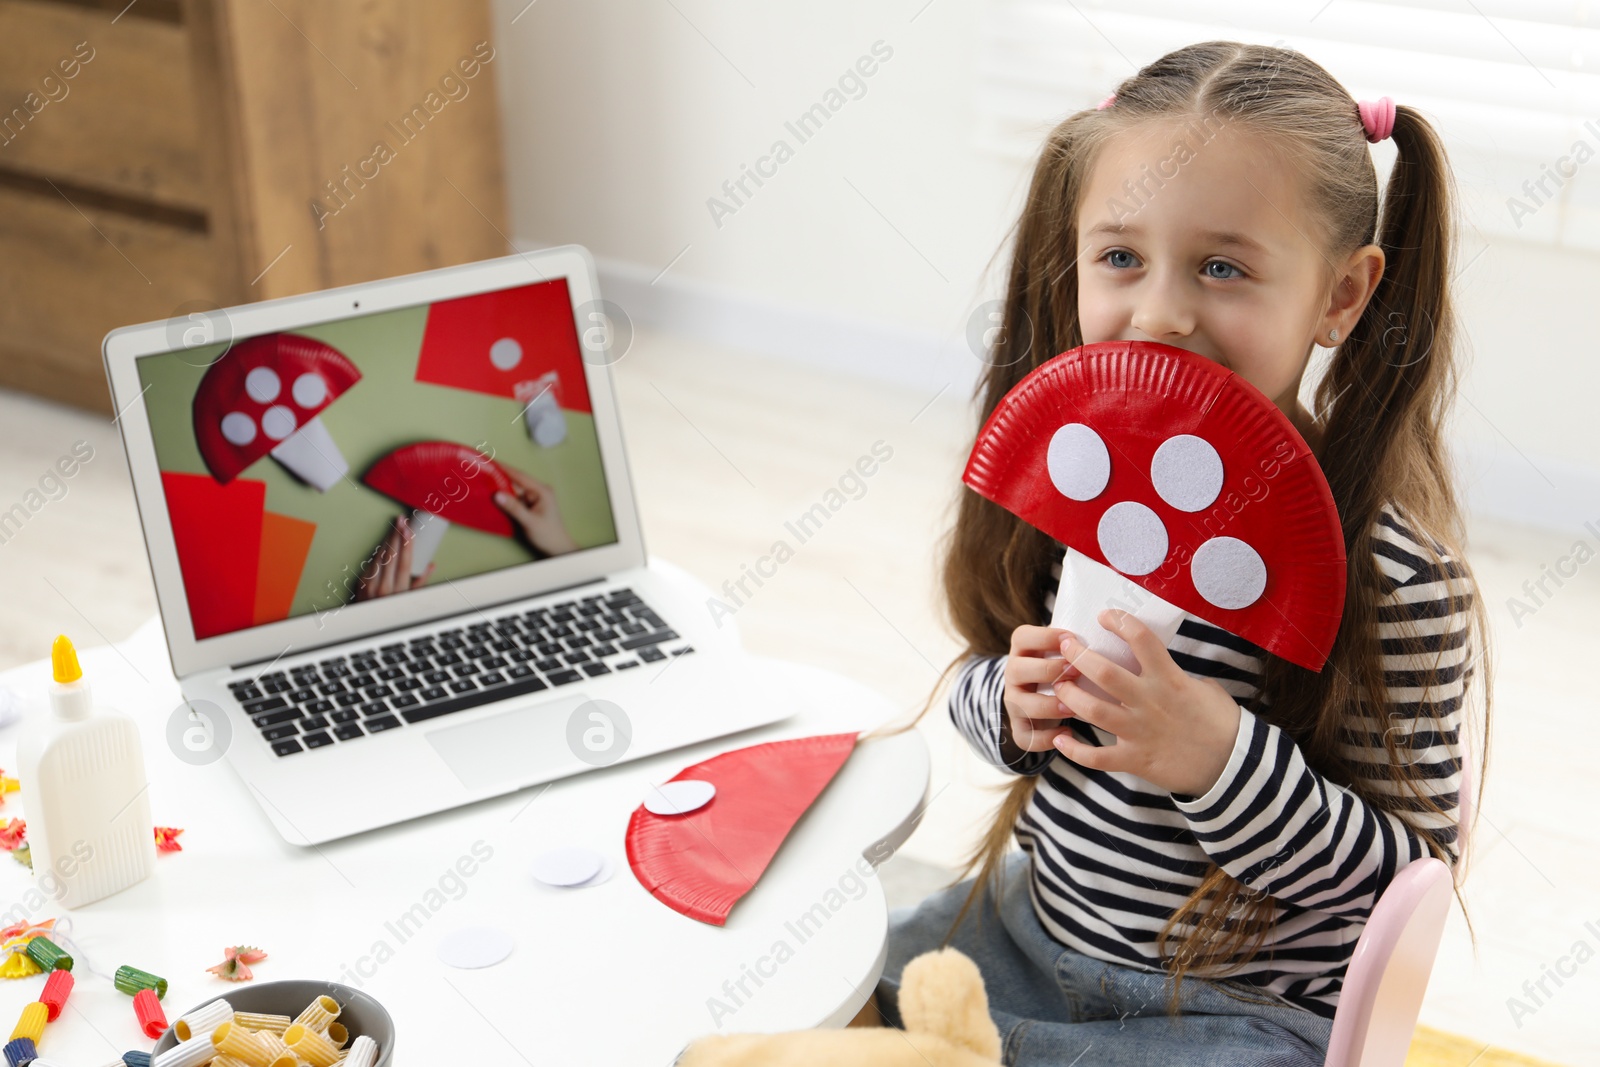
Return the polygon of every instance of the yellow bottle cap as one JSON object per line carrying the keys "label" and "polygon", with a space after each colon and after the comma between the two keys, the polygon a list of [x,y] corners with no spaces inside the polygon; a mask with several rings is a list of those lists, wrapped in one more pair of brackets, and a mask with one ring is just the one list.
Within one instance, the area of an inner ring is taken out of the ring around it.
{"label": "yellow bottle cap", "polygon": [[66,635],[59,635],[53,643],[51,656],[54,681],[58,683],[69,683],[81,679],[82,673],[73,644]]}

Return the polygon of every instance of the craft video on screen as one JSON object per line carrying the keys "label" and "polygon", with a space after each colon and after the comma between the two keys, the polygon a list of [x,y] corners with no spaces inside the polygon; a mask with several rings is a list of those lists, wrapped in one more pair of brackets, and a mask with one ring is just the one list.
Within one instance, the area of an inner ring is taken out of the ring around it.
{"label": "craft video on screen", "polygon": [[617,541],[567,284],[555,280],[143,358],[138,368],[196,640]]}

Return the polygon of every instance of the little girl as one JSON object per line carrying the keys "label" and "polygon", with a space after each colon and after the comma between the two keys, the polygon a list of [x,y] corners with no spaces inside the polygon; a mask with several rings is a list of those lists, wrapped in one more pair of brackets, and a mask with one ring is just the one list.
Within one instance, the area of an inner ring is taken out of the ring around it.
{"label": "little girl", "polygon": [[[1337,639],[1323,671],[1311,672],[1188,614],[1167,646],[1132,616],[1106,610],[1098,621],[1132,646],[1142,670],[1131,674],[1041,621],[1050,619],[1064,546],[974,492],[963,490],[942,573],[951,620],[967,647],[951,665],[950,716],[979,756],[1015,776],[997,821],[962,873],[978,875],[893,915],[877,1009],[896,1026],[898,977],[909,958],[949,943],[979,963],[1008,1064],[1322,1064],[1345,970],[1372,907],[1401,866],[1430,854],[1455,865],[1464,764],[1488,735],[1488,661],[1477,674],[1483,694],[1482,735],[1465,745],[1465,695],[1485,650],[1485,614],[1459,547],[1464,539],[1441,430],[1455,378],[1451,282],[1452,200],[1447,159],[1433,128],[1411,107],[1358,103],[1320,66],[1293,50],[1209,41],[1173,51],[1125,80],[1104,104],[1061,121],[1044,144],[1017,229],[1002,327],[980,386],[984,417],[1029,370],[1080,343],[1133,339],[1171,344],[1224,364],[1273,400],[1307,440],[1330,484],[1348,548],[1347,598]],[[1297,398],[1313,345],[1335,349],[1308,412]],[[1393,136],[1398,151],[1381,212],[1369,144]],[[1098,700],[1073,679],[1088,678],[1118,699]]]}

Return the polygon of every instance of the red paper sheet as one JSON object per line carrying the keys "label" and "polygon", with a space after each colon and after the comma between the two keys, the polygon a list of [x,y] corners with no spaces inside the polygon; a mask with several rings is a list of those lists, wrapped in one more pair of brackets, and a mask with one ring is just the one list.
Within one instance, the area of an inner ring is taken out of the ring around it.
{"label": "red paper sheet", "polygon": [[[551,370],[558,373],[557,399],[564,410],[588,412],[590,408],[578,336],[565,278],[516,288],[438,302],[430,306],[416,373],[418,381],[517,399],[516,385],[534,381]],[[515,349],[501,349],[501,366],[490,357],[497,342],[514,341]],[[521,349],[515,365],[507,366],[506,352]]]}
{"label": "red paper sheet", "polygon": [[667,906],[701,922],[722,926],[735,903],[754,886],[797,821],[807,811],[853,751],[857,733],[842,733],[775,741],[727,752],[681,770],[671,781],[694,779],[713,782],[717,793],[705,806],[687,814],[666,816],[651,813],[642,805],[633,813],[626,835],[626,855],[640,883]]}
{"label": "red paper sheet", "polygon": [[316,528],[316,524],[268,511],[263,514],[261,549],[257,571],[253,622],[258,625],[287,618],[292,608],[293,597],[299,583]]}
{"label": "red paper sheet", "polygon": [[251,626],[253,622],[266,483],[239,478],[223,486],[207,475],[162,472],[162,480],[195,638],[199,640]]}

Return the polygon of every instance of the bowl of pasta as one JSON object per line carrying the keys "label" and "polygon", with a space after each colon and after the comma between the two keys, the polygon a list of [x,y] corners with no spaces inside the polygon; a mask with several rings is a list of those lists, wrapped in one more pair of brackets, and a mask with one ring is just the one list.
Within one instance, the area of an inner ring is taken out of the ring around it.
{"label": "bowl of pasta", "polygon": [[249,1063],[272,1064],[310,1063],[346,1067],[389,1067],[392,1061],[395,1029],[390,1015],[372,996],[345,985],[328,981],[288,980],[257,983],[242,987],[194,1006],[174,1021],[152,1049],[152,1063],[167,1067],[201,1067],[224,1055]]}

